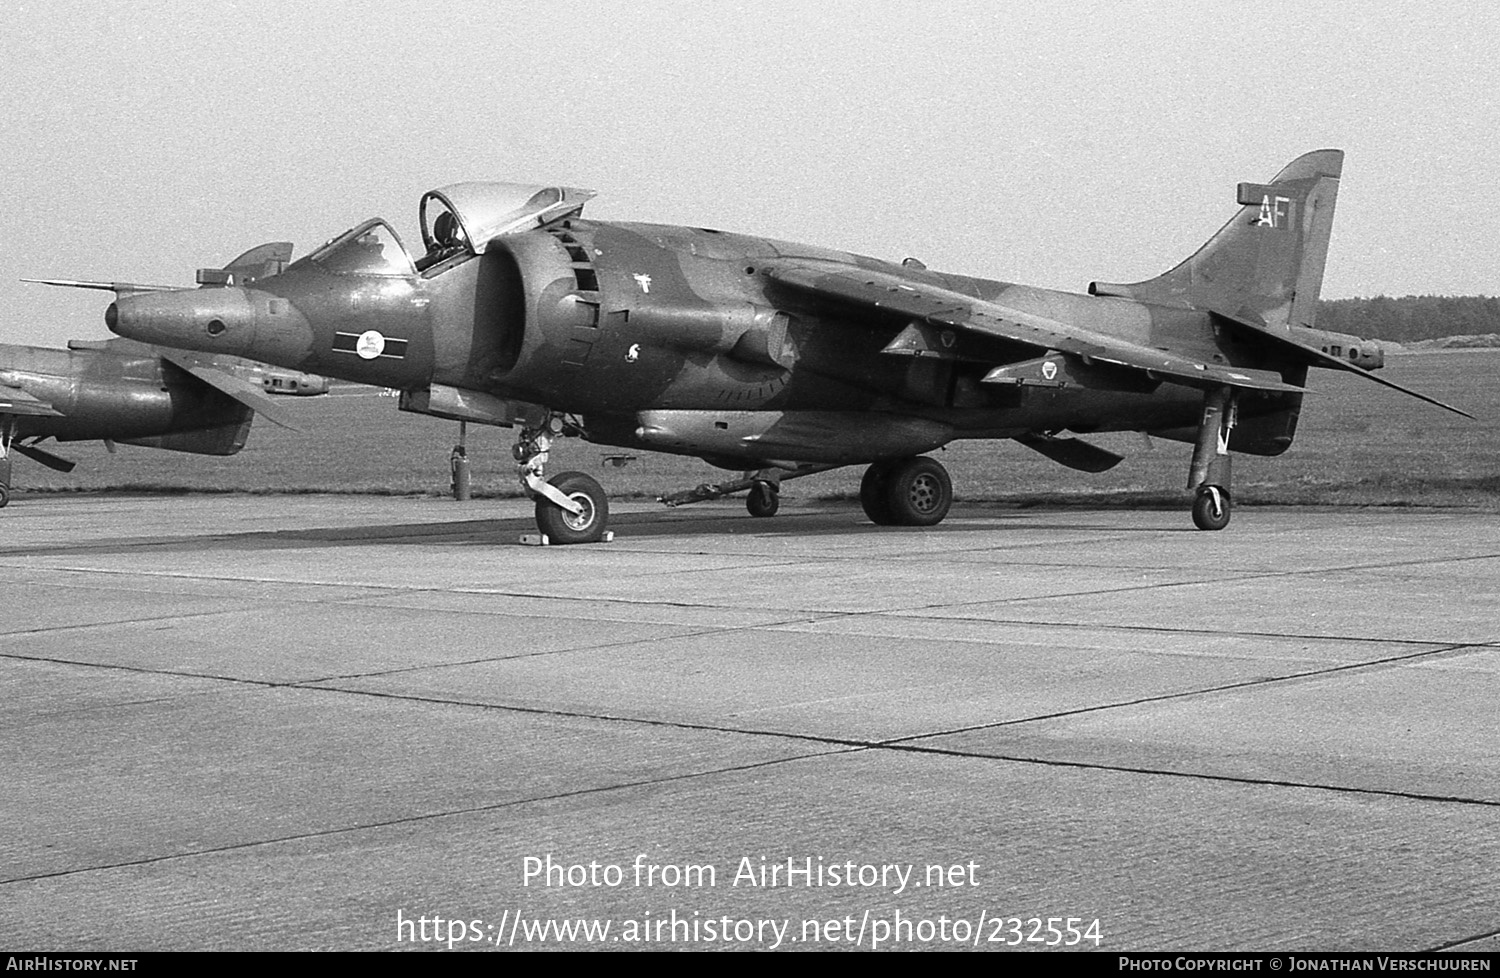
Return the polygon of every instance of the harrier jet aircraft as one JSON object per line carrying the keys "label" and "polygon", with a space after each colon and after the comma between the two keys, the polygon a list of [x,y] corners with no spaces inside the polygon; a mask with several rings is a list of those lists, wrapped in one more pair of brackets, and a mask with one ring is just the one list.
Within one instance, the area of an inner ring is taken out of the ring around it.
{"label": "harrier jet aircraft", "polygon": [[48,437],[61,441],[96,440],[211,455],[233,455],[244,446],[256,411],[283,425],[281,413],[261,391],[272,381],[282,390],[327,388],[327,380],[269,368],[232,358],[196,355],[154,348],[128,340],[70,341],[67,350],[0,344],[0,508],[9,502],[14,451],[57,471],[70,472],[76,464],[37,445]]}
{"label": "harrier jet aircraft", "polygon": [[953,490],[945,467],[924,454],[957,439],[1012,439],[1074,469],[1102,472],[1121,457],[1071,435],[1132,429],[1192,444],[1188,481],[1196,525],[1219,530],[1230,521],[1232,452],[1278,455],[1292,444],[1309,366],[1343,369],[1439,404],[1371,373],[1384,359],[1378,344],[1313,328],[1344,154],[1324,149],[1299,157],[1268,182],[1238,184],[1234,217],[1196,253],[1159,277],[1132,284],[1092,283],[1086,296],[937,272],[913,260],[899,263],[705,228],[589,220],[581,215],[590,190],[497,183],[459,183],[424,194],[418,209],[425,252],[414,259],[384,219],[367,220],[276,274],[224,288],[122,295],[105,313],[111,330],[146,342],[249,358],[402,391],[402,409],[519,429],[514,454],[542,531],[553,543],[601,540],[609,517],[606,494],[594,479],[576,471],[545,478],[549,448],[560,435],[627,449],[683,453],[747,474],[744,479],[666,497],[673,504],[746,490],[751,514],[773,515],[781,481],[840,466],[866,465],[860,496],[865,514],[881,525],[934,525],[948,514]]}

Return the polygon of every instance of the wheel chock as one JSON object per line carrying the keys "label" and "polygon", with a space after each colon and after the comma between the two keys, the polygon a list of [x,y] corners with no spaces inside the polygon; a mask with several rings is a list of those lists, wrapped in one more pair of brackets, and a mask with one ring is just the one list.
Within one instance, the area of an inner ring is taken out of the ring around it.
{"label": "wheel chock", "polygon": [[[534,533],[527,533],[520,536],[519,544],[530,546],[548,546],[552,543],[546,534]],[[599,543],[612,543],[615,536],[613,530],[605,531]]]}

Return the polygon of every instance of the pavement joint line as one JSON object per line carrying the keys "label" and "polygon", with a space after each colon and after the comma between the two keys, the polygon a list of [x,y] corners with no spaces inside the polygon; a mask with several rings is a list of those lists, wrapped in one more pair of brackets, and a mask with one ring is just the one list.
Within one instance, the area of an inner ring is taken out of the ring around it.
{"label": "pavement joint line", "polygon": [[996,604],[1001,605],[1029,601],[1071,599],[1144,592],[1177,587],[1234,583],[1255,578],[1239,577],[1219,577],[1206,580],[1171,581],[1109,587],[1041,595],[1004,597],[945,603],[935,603],[902,610],[913,611],[927,611],[953,609]]}
{"label": "pavement joint line", "polygon": [[[700,723],[621,716],[417,696],[408,694],[319,686],[298,688],[314,689],[346,695],[369,696],[479,709],[687,730],[795,740],[828,745],[847,749],[830,752],[837,755],[885,750],[897,752],[987,760],[1084,770],[1098,770],[1130,774],[1347,793],[1500,808],[1500,801],[1308,782],[1105,764],[1097,762],[1061,760],[996,754],[908,743],[911,739],[928,739],[948,734],[934,733],[884,740],[833,737],[821,735],[759,730]],[[974,727],[949,732],[962,733]]]}
{"label": "pavement joint line", "polygon": [[141,858],[4,879],[0,879],[0,886],[54,879],[107,870],[121,869],[276,845],[280,845],[462,816],[501,811],[505,809],[611,792],[628,790],[760,769],[799,760],[849,753],[849,750],[826,750],[755,762],[607,785],[600,785],[539,796],[418,814],[263,839]]}
{"label": "pavement joint line", "polygon": [[[918,621],[957,622],[990,625],[1011,625],[1033,627],[1196,635],[1227,637],[1266,638],[1319,642],[1412,645],[1446,645],[1449,640],[1426,640],[1377,636],[1333,635],[1174,627],[1128,624],[1099,623],[1084,621],[1064,622],[966,617],[916,617],[910,614],[887,611],[848,613],[866,617],[891,617],[899,620]],[[1500,644],[1498,639],[1465,644],[1484,646]]]}
{"label": "pavement joint line", "polygon": [[1500,928],[1436,945],[1426,950],[1433,952],[1451,950],[1460,948],[1464,945],[1482,941],[1493,940],[1500,937]]}
{"label": "pavement joint line", "polygon": [[[100,628],[106,628],[199,619],[241,613],[255,609],[251,608],[234,608],[172,614],[158,617],[121,619],[99,622],[88,622],[56,625],[0,632],[0,643],[12,638]],[[0,652],[0,656],[12,656],[12,653]],[[23,658],[28,656],[13,656]]]}
{"label": "pavement joint line", "polygon": [[1071,717],[1152,703],[1191,698],[1231,691],[1326,677],[1338,673],[1375,668],[1466,650],[1495,648],[1492,643],[1459,643],[1361,662],[1343,664],[1286,675],[1245,680],[1193,690],[1159,694],[1116,703],[1101,704],[1034,716],[974,725],[940,732],[921,734],[881,742],[881,746],[891,746],[908,742]]}
{"label": "pavement joint line", "polygon": [[[234,577],[207,577],[194,574],[65,568],[68,573],[145,576],[163,578],[305,587],[352,588],[392,592],[403,595],[430,594],[469,594],[533,600],[582,601],[638,607],[666,607],[727,611],[750,610],[731,605],[647,600],[624,598],[588,599],[531,592],[423,586],[380,585]],[[911,615],[921,612],[1037,601],[1078,598],[1253,579],[1244,577],[1199,581],[1166,582],[1053,594],[922,605],[900,609],[859,610],[801,609],[810,619],[867,616],[892,616],[896,610]],[[243,607],[165,617],[52,626],[2,633],[0,637],[131,624],[243,612]],[[378,602],[380,597],[365,594],[331,598],[286,598],[289,603],[312,605],[344,604],[355,605]],[[554,615],[443,609],[443,613],[549,618]],[[1330,637],[1273,633],[1237,632],[1247,636],[1307,639]],[[1004,624],[1039,624],[1006,620],[949,617],[942,620]],[[250,597],[201,595],[205,600],[255,600]],[[1096,627],[1162,631],[1148,626],[1109,625]],[[1208,629],[1171,629],[1164,631],[1218,634],[1226,633]],[[1081,623],[1052,623],[1060,627],[1091,627]],[[1283,573],[1257,575],[1262,578],[1289,576]],[[1367,641],[1398,641],[1412,644],[1403,640],[1371,638]],[[1363,637],[1345,640],[1366,641]],[[779,563],[763,567],[787,566]]]}
{"label": "pavement joint line", "polygon": [[[149,576],[164,579],[187,579],[195,581],[279,585],[295,587],[353,588],[369,591],[385,591],[400,595],[433,594],[467,594],[508,598],[623,605],[633,607],[660,607],[739,612],[753,612],[761,609],[733,605],[619,597],[584,598],[563,594],[467,587],[396,585],[238,577],[216,577],[197,574],[69,567],[54,569],[67,572],[109,575]],[[343,604],[353,605],[380,601],[380,596],[362,594],[331,598],[287,598],[287,602],[312,605]],[[0,634],[27,634],[67,628],[82,628],[134,623],[159,619],[130,620],[66,625]],[[784,612],[812,615],[877,614],[875,610],[803,609],[779,609]],[[194,595],[209,600],[255,600],[251,597]],[[757,565],[755,569],[771,569],[798,565],[795,561],[774,564]],[[443,613],[496,614],[492,612],[445,609]],[[741,568],[718,568],[714,572],[726,572]],[[520,617],[556,617],[547,615],[516,615]],[[220,611],[200,614],[232,613]]]}
{"label": "pavement joint line", "polygon": [[[296,684],[238,677],[148,667],[126,664],[75,660],[0,651],[0,659],[77,667],[88,669],[101,669],[148,675],[216,681],[236,685],[266,688],[278,688]],[[124,704],[110,703],[108,709]]]}
{"label": "pavement joint line", "polygon": [[[1458,561],[1496,559],[1500,553],[1454,556],[1428,561],[1397,561],[1380,564],[1355,564],[1339,563],[1291,568],[1267,569],[1264,565],[1254,566],[1217,565],[1203,570],[1209,573],[1230,575],[1233,579],[1246,578],[1250,579],[1303,574],[1336,573],[1340,572],[1404,567],[1412,563],[1445,563]],[[1001,564],[997,562],[996,567],[1023,566],[1029,568],[1086,569],[1091,570],[1129,572],[1142,570],[1141,564],[1089,562],[1030,558],[1026,560]],[[1001,553],[1011,548],[995,547],[991,548],[945,552],[944,557],[954,553]],[[1178,565],[1171,568],[1187,572],[1195,569],[1188,565]],[[911,554],[912,557],[931,557],[931,554]],[[1038,544],[1032,543],[1024,546],[1034,548]]]}
{"label": "pavement joint line", "polygon": [[[926,610],[969,607],[979,605],[1065,599],[1181,587],[1196,587],[1210,585],[1313,575],[1346,573],[1500,558],[1500,553],[1457,557],[1450,557],[1405,561],[1381,564],[1343,565],[1333,567],[1293,569],[1211,577],[1205,580],[1187,580],[1159,582],[1026,597],[1015,597],[926,605],[912,610]],[[1051,563],[1030,566],[1075,566]],[[1138,571],[1143,568],[1127,568]],[[1219,572],[1204,571],[1211,574]]]}
{"label": "pavement joint line", "polygon": [[[265,579],[215,578],[176,573],[156,575],[160,577],[243,583],[283,584],[287,586],[345,588],[390,591],[402,596],[458,594],[566,602],[584,601],[596,605],[622,605],[630,607],[667,608],[729,612],[752,612],[758,609],[730,605],[668,601],[647,601],[625,598],[576,598],[559,595],[482,589],[417,586],[334,584],[315,582],[288,582]],[[151,618],[129,619],[56,625],[0,633],[0,642],[10,636],[46,634],[62,631],[130,625],[241,613],[260,607],[221,609]],[[880,614],[874,611],[842,611],[822,609],[792,609],[793,618],[750,626],[724,626],[719,630],[732,631],[850,616]],[[381,601],[381,596],[361,594],[330,598],[279,598],[285,604],[356,606]],[[548,619],[555,619],[557,615],[513,610],[431,609],[418,608],[409,610],[448,614]],[[256,598],[249,596],[192,595],[207,600],[243,601],[254,602]],[[672,622],[640,622],[635,619],[600,618],[593,621],[672,626]],[[119,590],[88,585],[60,585],[108,591]],[[125,573],[117,571],[101,571],[97,573]]]}
{"label": "pavement joint line", "polygon": [[[171,580],[181,579],[210,582],[244,583],[310,587],[345,587],[398,592],[462,591],[467,589],[410,585],[376,584],[354,582],[203,574],[199,573],[132,568],[112,568],[63,566],[57,567],[27,568],[36,570],[116,576],[143,577]],[[674,571],[678,574],[724,573],[745,570],[762,570],[801,566],[809,560],[779,558],[768,562],[726,566],[721,568]],[[559,597],[556,595],[536,595],[518,592],[492,592],[510,596],[531,597]],[[493,593],[489,591],[470,587],[478,593]],[[558,574],[565,575],[567,568],[558,568]]]}
{"label": "pavement joint line", "polygon": [[[63,710],[57,710],[34,714],[27,719],[41,718],[52,720],[72,716],[79,716],[91,714],[106,708],[111,710],[155,704],[176,702],[187,696],[205,695],[220,692],[216,689],[203,689],[195,691],[185,690],[175,694],[118,701],[112,701],[107,704],[98,704]],[[0,729],[4,729],[4,725],[0,723]]]}
{"label": "pavement joint line", "polygon": [[[265,578],[210,576],[198,574],[153,572],[132,570],[127,571],[97,568],[70,568],[44,568],[44,570],[71,575],[93,575],[108,577],[128,575],[133,578],[150,578],[160,580],[189,580],[217,583],[261,584],[288,587],[358,588],[376,590],[381,589],[381,585],[350,585]],[[139,591],[110,582],[74,581],[50,582],[32,580],[19,582],[5,582],[70,589],[120,593],[125,592],[157,595],[163,592]],[[174,596],[201,597],[211,599],[227,599],[233,596],[191,593],[184,595],[178,591]],[[328,599],[309,599],[288,598],[279,600],[325,603]],[[439,587],[428,590],[444,590]]]}
{"label": "pavement joint line", "polygon": [[[297,684],[328,682],[343,680],[377,678],[416,672],[430,671],[495,662],[506,662],[573,653],[588,653],[627,648],[637,645],[650,645],[665,641],[674,641],[751,631],[771,626],[761,624],[734,626],[710,626],[681,634],[661,637],[642,637],[591,645],[522,652],[511,655],[486,656],[467,660],[425,664],[371,672],[342,674],[311,679],[298,680]],[[817,620],[816,616],[810,618],[790,619],[772,625],[793,624],[803,621]],[[516,616],[545,618],[551,616]],[[658,625],[662,623],[646,623]]]}
{"label": "pavement joint line", "polygon": [[[903,610],[910,612],[953,609],[984,605],[1057,600],[1156,590],[1178,587],[1190,587],[1321,574],[1331,574],[1496,559],[1500,553],[1415,559],[1407,561],[1271,571],[1194,580],[1157,582],[1023,597],[995,598],[921,605]],[[354,587],[403,593],[483,593],[506,597],[543,598],[558,600],[578,600],[560,596],[511,591],[490,591],[468,588],[417,587],[265,578],[213,577],[177,572],[66,567],[48,569],[71,573],[142,576],[170,579],[184,579],[290,586],[326,587]],[[832,560],[839,562],[866,558],[861,555],[776,560],[772,562],[747,565],[753,570],[760,571]],[[314,604],[378,600],[367,595],[337,599],[296,599],[301,603]],[[701,572],[706,573],[733,573],[746,567],[733,565]],[[658,603],[621,599],[607,599],[629,604],[650,605]],[[720,605],[674,605],[678,606],[724,608]],[[1073,565],[1042,564],[1046,566],[1068,567]],[[986,548],[972,548],[969,552],[981,552]],[[818,609],[804,609],[810,614],[818,613]]]}
{"label": "pavement joint line", "polygon": [[[704,608],[714,610],[754,610],[732,605],[648,600],[619,597],[596,599],[514,590],[493,590],[474,587],[454,588],[235,577],[216,577],[176,572],[162,572],[68,567],[56,569],[74,573],[90,573],[108,575],[150,576],[160,578],[309,587],[350,588],[393,592],[399,594],[439,594],[452,593],[490,595],[500,598],[569,601],[594,601],[640,607]],[[921,605],[897,610],[917,612],[1060,598],[1077,598],[1188,585],[1222,583],[1227,580],[1246,580],[1242,577],[1200,581],[1166,582],[1054,594]],[[356,595],[338,598],[322,599],[296,598],[291,601],[308,604],[367,603],[380,600],[375,595]],[[810,615],[869,615],[890,614],[893,609],[843,611],[831,609],[794,609]],[[772,564],[754,565],[757,570],[800,565],[805,562],[786,561]],[[720,573],[743,569],[733,566],[700,573]],[[1264,577],[1285,576],[1281,574],[1268,574]],[[131,624],[127,621],[107,624]],[[58,627],[94,627],[88,625]],[[50,629],[37,629],[33,632],[44,632]]]}
{"label": "pavement joint line", "polygon": [[[628,649],[635,646],[767,630],[782,630],[800,634],[826,634],[802,632],[793,626],[854,619],[863,619],[882,614],[877,612],[847,612],[828,614],[815,614],[778,621],[732,626],[712,626],[671,636],[637,638],[605,643],[481,657],[457,661],[423,664],[392,669],[340,674],[298,680],[292,685],[378,678],[490,663],[510,662],[543,657]],[[1434,654],[1460,648],[1489,648],[1493,643],[1465,643],[1451,648],[1422,648],[1417,654]],[[1401,657],[1343,664],[1342,669],[1398,661]],[[981,639],[948,638],[944,642],[980,645],[995,644]],[[1391,640],[1386,643],[1407,646],[1436,646],[1442,643]],[[1148,654],[1171,657],[1187,657],[1185,653],[1164,652],[1160,650],[1141,650]],[[1203,693],[1232,688],[1226,686],[1207,688]],[[516,615],[512,617],[551,617],[544,615]],[[1326,639],[1326,641],[1356,641],[1347,639]],[[1028,719],[1050,719],[1053,715]],[[1272,681],[1297,677],[1277,677]]]}
{"label": "pavement joint line", "polygon": [[[689,551],[661,548],[653,548],[637,544],[628,537],[623,540],[632,553],[662,556],[758,556],[752,552],[726,554],[722,549]],[[1017,542],[997,545],[942,547],[943,556],[1031,550],[1038,546],[1035,541]],[[862,552],[823,552],[808,556],[809,560],[836,562],[868,560],[869,554]],[[904,548],[881,558],[891,561],[932,557],[932,548]],[[1025,564],[1047,566],[1054,562],[1029,560]],[[1098,545],[1100,537],[1091,537],[1086,541],[1090,546]],[[901,532],[896,528],[882,528],[884,532]],[[1056,561],[1057,566],[1076,566]],[[1071,545],[1071,541],[1066,544],[1051,544],[1052,546]]]}
{"label": "pavement joint line", "polygon": [[[502,598],[519,598],[527,600],[545,600],[577,603],[582,602],[598,605],[622,605],[631,607],[660,608],[738,612],[756,612],[760,609],[729,605],[667,600],[645,600],[619,597],[597,598],[580,598],[549,594],[536,594],[472,588],[442,589],[436,593],[451,593]],[[799,613],[811,616],[837,616],[851,614],[866,614],[872,612],[851,612],[814,609],[778,609],[782,613]],[[534,613],[518,613],[517,617],[533,617],[554,618],[557,616]],[[368,601],[372,598],[344,599],[352,602],[357,600]]]}
{"label": "pavement joint line", "polygon": [[[402,595],[421,594],[468,594],[506,598],[565,601],[589,601],[594,603],[652,607],[657,606],[694,609],[705,608],[716,610],[752,610],[736,606],[661,600],[648,601],[634,598],[580,598],[564,595],[487,588],[476,586],[449,587],[426,585],[403,585],[237,576],[215,576],[184,572],[64,566],[40,569],[51,572],[108,576],[148,577],[167,580],[181,580],[310,588],[344,588],[390,592]],[[286,598],[289,602],[311,604],[353,603],[379,601],[378,595],[360,594],[333,598]],[[130,590],[85,583],[68,583],[57,586],[106,591]],[[756,569],[795,566],[795,561],[781,561],[773,564],[754,565]],[[214,600],[241,600],[238,596],[220,596],[204,594],[191,596]],[[743,569],[743,567],[716,568],[713,572],[725,572]],[[809,614],[824,613],[810,608]],[[255,600],[246,596],[243,600]]]}
{"label": "pavement joint line", "polygon": [[578,719],[700,732],[722,733],[742,736],[774,738],[827,745],[859,750],[875,749],[881,746],[878,742],[820,735],[736,727],[678,720],[658,719],[511,704],[490,703],[378,690],[370,690],[327,685],[308,685],[298,682],[283,685],[293,688],[347,695],[423,703],[435,705],[569,719]]}
{"label": "pavement joint line", "polygon": [[[235,584],[253,584],[309,588],[352,588],[377,591],[392,591],[400,593],[444,593],[452,589],[431,586],[366,584],[277,578],[207,575],[194,573],[145,570],[66,566],[39,569],[72,574],[88,574],[109,577],[151,578],[162,580],[187,580]],[[369,600],[369,595],[328,599],[288,598],[279,600],[311,604],[324,604],[342,601]],[[129,591],[129,588],[109,587],[97,584],[69,583],[56,586],[107,591]],[[233,601],[233,597],[205,594],[190,596]],[[153,594],[158,592],[139,592]]]}
{"label": "pavement joint line", "polygon": [[[594,787],[577,791],[438,813],[429,813],[351,827],[344,827],[221,847],[6,880],[0,880],[0,885],[136,865],[356,831],[565,798],[765,767],[804,759],[884,750],[896,752],[1085,770],[1096,770],[1220,783],[1246,784],[1487,807],[1500,807],[1500,801],[1315,783],[1225,775],[996,754],[939,747],[906,742],[965,732],[976,727],[881,741],[873,741],[689,723],[465,701],[326,686],[231,679],[227,681],[272,688],[288,688],[506,712],[748,736],[766,737],[824,745],[836,749],[742,765],[624,784]],[[1454,646],[1450,651],[1472,646]],[[1343,671],[1356,665],[1328,671]]]}
{"label": "pavement joint line", "polygon": [[1500,809],[1500,800],[1443,795],[1346,785],[1327,784],[1245,776],[1118,765],[1084,761],[1074,761],[929,747],[920,745],[893,744],[875,746],[880,749],[926,753],[955,757],[997,760],[1006,762],[1082,770],[1092,770],[1212,782],[1323,791],[1339,794],[1362,795]]}
{"label": "pavement joint line", "polygon": [[[626,722],[655,723],[746,734],[795,737],[803,736],[743,728],[683,724],[601,714],[573,713],[518,706],[400,695],[368,690],[354,690],[315,684],[397,675],[405,673],[576,652],[588,652],[655,641],[647,638],[625,642],[432,664],[400,669],[287,680],[272,680],[35,655],[0,651],[0,659],[194,679],[270,689],[305,689],[410,699],[417,701]],[[953,735],[983,729],[1046,720],[1164,700],[1188,697],[1252,686],[1312,677],[1335,672],[1369,667],[1465,649],[1500,648],[1498,643],[1465,643],[1426,649],[1406,655],[1346,664],[1322,670],[1241,682],[1067,711],[901,737],[888,743]],[[726,627],[684,634],[672,638],[690,638],[744,632],[799,623],[795,619],[772,624]],[[863,617],[867,613],[839,613],[810,616],[802,621],[811,622]],[[853,745],[865,744],[861,741],[833,741]],[[1399,642],[1406,645],[1437,643]],[[81,628],[93,626],[67,626],[63,628]]]}

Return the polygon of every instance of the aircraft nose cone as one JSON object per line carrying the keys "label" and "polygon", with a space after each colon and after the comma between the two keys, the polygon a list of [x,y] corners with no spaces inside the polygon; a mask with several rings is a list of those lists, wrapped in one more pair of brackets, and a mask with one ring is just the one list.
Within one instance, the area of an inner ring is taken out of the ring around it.
{"label": "aircraft nose cone", "polygon": [[122,296],[106,310],[106,324],[112,332],[139,341],[179,348],[230,353],[251,343],[255,324],[255,310],[244,289],[234,288],[215,288],[166,292],[153,292]]}

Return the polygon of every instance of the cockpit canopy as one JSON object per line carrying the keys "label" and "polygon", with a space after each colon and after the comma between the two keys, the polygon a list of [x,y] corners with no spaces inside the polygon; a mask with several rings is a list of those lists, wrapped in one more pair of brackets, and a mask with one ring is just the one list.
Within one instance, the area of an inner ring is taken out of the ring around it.
{"label": "cockpit canopy", "polygon": [[336,274],[411,276],[421,269],[431,275],[468,255],[483,253],[490,241],[503,234],[536,228],[581,212],[584,203],[596,194],[584,189],[493,182],[465,182],[427,192],[420,202],[420,217],[425,253],[415,264],[392,228],[383,219],[371,219],[335,238],[303,259]]}
{"label": "cockpit canopy", "polygon": [[424,244],[429,252],[462,243],[476,253],[483,253],[491,240],[502,234],[539,227],[581,211],[584,203],[595,195],[593,191],[564,187],[552,187],[500,182],[464,182],[430,191],[422,197],[420,215]]}
{"label": "cockpit canopy", "polygon": [[412,260],[392,228],[380,219],[371,219],[335,238],[307,256],[304,260],[315,263],[326,271],[342,274],[364,274],[410,276],[416,273]]}

